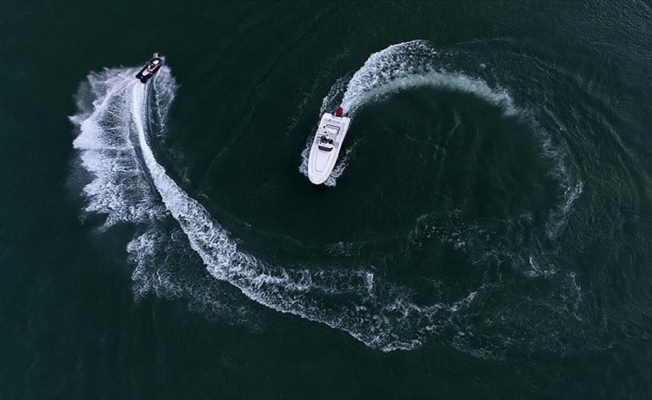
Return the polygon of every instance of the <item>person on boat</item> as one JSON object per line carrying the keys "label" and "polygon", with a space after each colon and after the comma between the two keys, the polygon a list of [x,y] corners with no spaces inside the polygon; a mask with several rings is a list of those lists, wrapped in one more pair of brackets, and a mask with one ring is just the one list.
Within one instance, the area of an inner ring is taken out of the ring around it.
{"label": "person on boat", "polygon": [[155,70],[158,66],[159,62],[159,60],[152,60],[147,66],[147,71],[151,73],[155,71]]}

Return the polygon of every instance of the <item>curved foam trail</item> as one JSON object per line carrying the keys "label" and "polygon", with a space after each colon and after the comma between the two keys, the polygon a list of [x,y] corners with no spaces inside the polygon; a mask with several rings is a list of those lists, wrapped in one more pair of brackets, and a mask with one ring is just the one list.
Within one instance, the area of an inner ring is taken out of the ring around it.
{"label": "curved foam trail", "polygon": [[[125,96],[131,88],[136,70],[125,70],[107,70],[98,74],[90,74],[87,86],[83,86],[78,95],[78,107],[93,109],[70,118],[71,122],[79,127],[80,132],[73,142],[73,147],[80,152],[81,165],[93,176],[92,181],[84,187],[83,192],[88,202],[85,211],[89,213],[99,213],[107,216],[103,226],[103,230],[120,222],[140,223],[162,218],[166,212],[155,199],[137,157],[136,151],[129,137],[131,119],[128,112],[129,106]],[[84,96],[95,98],[92,104],[82,105]]]}
{"label": "curved foam trail", "polygon": [[[88,111],[70,119],[81,128],[73,146],[79,150],[83,166],[93,175],[93,181],[83,189],[89,203],[86,211],[108,215],[105,227],[120,222],[131,222],[146,226],[148,230],[129,244],[128,251],[140,263],[155,262],[159,242],[166,239],[156,229],[158,220],[170,215],[177,220],[191,247],[200,257],[212,276],[238,287],[248,298],[277,311],[294,314],[347,332],[368,346],[386,351],[416,348],[435,333],[446,330],[459,331],[454,318],[463,310],[471,307],[481,287],[455,302],[449,304],[439,303],[423,306],[411,302],[409,289],[394,286],[365,269],[312,268],[308,269],[273,266],[239,250],[223,228],[210,216],[203,206],[180,188],[157,161],[149,142],[157,132],[150,132],[149,122],[164,130],[164,119],[174,95],[176,85],[167,68],[163,68],[146,87],[133,79],[134,69],[110,70],[89,76],[89,94],[95,100]],[[153,100],[158,115],[150,111],[149,98]],[[147,273],[140,269],[134,272],[134,279],[138,281],[138,274]],[[165,276],[157,278],[164,286],[167,282]],[[533,259],[532,264],[538,267],[539,261]],[[171,288],[172,293],[182,288]]]}
{"label": "curved foam trail", "polygon": [[342,102],[342,106],[350,115],[354,115],[362,105],[372,100],[381,99],[387,95],[411,88],[424,87],[444,88],[451,90],[472,94],[492,104],[502,107],[505,113],[514,115],[517,111],[508,93],[500,88],[492,88],[484,81],[478,78],[473,78],[459,72],[449,72],[436,65],[439,55],[437,51],[427,42],[422,40],[415,40],[390,46],[383,50],[373,54],[369,57],[361,69],[356,72],[348,84]]}
{"label": "curved foam trail", "polygon": [[[371,55],[364,64],[352,77],[345,89],[343,78],[338,79],[322,102],[320,113],[333,108],[338,97],[342,96],[341,104],[353,120],[358,111],[366,104],[384,99],[391,95],[401,91],[421,87],[440,88],[470,94],[500,108],[507,117],[521,114],[508,92],[499,87],[492,88],[482,79],[470,77],[460,72],[449,72],[441,67],[440,54],[427,41],[415,40],[393,45]],[[567,217],[576,199],[581,195],[583,186],[581,180],[571,177],[564,155],[554,148],[547,133],[542,130],[539,132],[544,154],[558,163],[556,172],[564,189],[564,203],[557,212],[552,215],[547,228],[549,238],[554,238],[566,224]],[[351,155],[348,151],[339,162],[325,184],[334,187],[338,178],[348,165]],[[308,159],[314,134],[309,138],[301,155],[302,159],[299,170],[303,175],[308,176]]]}
{"label": "curved foam trail", "polygon": [[230,240],[225,230],[212,218],[201,204],[187,195],[166,173],[164,168],[158,163],[149,144],[144,122],[146,117],[145,88],[141,85],[134,85],[132,96],[132,113],[144,162],[167,209],[178,222],[188,238],[192,248],[202,259],[213,277],[228,282],[239,288],[247,297],[279,312],[290,313],[346,331],[369,346],[380,348],[385,351],[414,348],[422,343],[426,334],[437,327],[435,316],[442,311],[455,312],[469,305],[475,297],[475,292],[450,306],[438,303],[428,307],[421,307],[413,304],[392,289],[394,296],[378,296],[383,285],[378,285],[373,274],[367,271],[305,270],[292,270],[272,267],[243,252],[238,251],[234,242]]}
{"label": "curved foam trail", "polygon": [[[485,81],[456,72],[448,72],[436,66],[438,52],[425,41],[417,40],[393,45],[370,56],[362,67],[356,72],[346,86],[341,104],[352,119],[363,105],[372,101],[381,100],[392,94],[409,89],[421,87],[441,88],[471,94],[501,108],[506,115],[515,115],[518,111],[508,93],[500,88],[491,88]],[[338,79],[322,102],[321,114],[333,105],[333,101],[342,91],[342,82]],[[308,177],[308,157],[314,136],[312,134],[302,154],[302,162],[298,170]],[[342,174],[348,163],[339,163],[325,185],[335,186],[337,178]]]}

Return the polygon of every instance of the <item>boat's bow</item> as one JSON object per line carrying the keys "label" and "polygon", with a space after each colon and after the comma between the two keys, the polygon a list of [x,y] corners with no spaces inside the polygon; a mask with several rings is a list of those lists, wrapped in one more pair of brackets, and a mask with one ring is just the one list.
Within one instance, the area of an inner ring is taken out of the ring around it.
{"label": "boat's bow", "polygon": [[322,184],[327,180],[335,166],[343,141],[347,132],[350,121],[349,117],[344,117],[340,107],[336,113],[340,116],[327,113],[323,115],[316,133],[310,153],[308,164],[308,174],[310,181],[314,184]]}

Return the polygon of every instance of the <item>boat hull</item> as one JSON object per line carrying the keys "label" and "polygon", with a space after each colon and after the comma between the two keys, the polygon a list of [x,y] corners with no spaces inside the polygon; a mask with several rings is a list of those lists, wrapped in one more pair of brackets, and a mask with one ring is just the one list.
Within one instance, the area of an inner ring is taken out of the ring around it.
{"label": "boat hull", "polygon": [[335,166],[344,140],[350,124],[350,118],[335,116],[329,113],[325,113],[322,117],[317,130],[311,149],[308,162],[308,175],[309,179],[312,183],[317,185],[322,184],[327,180]]}
{"label": "boat hull", "polygon": [[144,84],[156,74],[163,65],[163,59],[159,57],[154,57],[136,74],[136,78],[140,80]]}

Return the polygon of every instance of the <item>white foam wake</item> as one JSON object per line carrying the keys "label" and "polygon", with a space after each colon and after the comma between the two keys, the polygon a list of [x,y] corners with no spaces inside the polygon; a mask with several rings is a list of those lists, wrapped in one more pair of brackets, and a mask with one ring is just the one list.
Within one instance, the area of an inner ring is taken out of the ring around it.
{"label": "white foam wake", "polygon": [[165,214],[165,210],[156,200],[137,157],[136,150],[129,136],[131,119],[129,113],[129,98],[125,95],[131,91],[135,70],[129,69],[107,70],[100,73],[89,75],[88,83],[82,86],[77,96],[81,113],[70,118],[71,122],[79,127],[79,134],[73,142],[74,148],[79,151],[82,166],[92,175],[92,181],[84,187],[83,191],[87,201],[86,212],[107,215],[103,228],[107,228],[121,222],[138,223],[160,218]]}
{"label": "white foam wake", "polygon": [[[212,218],[201,204],[189,196],[166,174],[165,170],[157,161],[148,141],[146,120],[147,116],[145,93],[143,85],[134,85],[131,100],[133,117],[144,162],[166,208],[179,223],[194,250],[202,258],[212,276],[236,286],[249,298],[280,312],[290,313],[343,330],[370,346],[386,350],[409,349],[423,342],[425,334],[434,329],[437,323],[434,317],[442,311],[455,312],[469,305],[475,296],[475,292],[451,306],[439,303],[429,307],[421,307],[412,303],[396,289],[389,291],[389,286],[377,284],[374,274],[365,270],[341,271],[333,269],[308,270],[304,269],[294,270],[270,266],[245,253],[239,251],[224,229]],[[392,296],[379,295],[385,291]]]}
{"label": "white foam wake", "polygon": [[[449,329],[456,333],[458,329],[456,319],[460,312],[472,307],[482,287],[472,291],[455,302],[424,305],[413,302],[408,289],[396,286],[377,276],[366,266],[355,269],[346,269],[335,266],[311,268],[270,265],[240,250],[224,229],[213,219],[202,205],[179,187],[158,162],[149,142],[158,137],[155,130],[163,131],[165,117],[177,87],[166,66],[151,82],[151,91],[133,79],[134,69],[111,70],[89,76],[88,95],[95,100],[86,110],[71,119],[81,130],[73,145],[79,150],[83,166],[95,177],[83,190],[89,203],[85,211],[107,215],[105,228],[119,222],[130,222],[145,226],[148,230],[129,244],[129,252],[138,263],[156,262],[157,242],[163,240],[155,226],[160,219],[170,216],[177,221],[192,248],[200,257],[213,277],[233,285],[249,298],[276,311],[289,313],[345,331],[369,346],[387,351],[416,348],[433,334]],[[174,285],[170,276],[163,274],[156,279],[158,285]],[[154,282],[139,276],[146,270],[138,268],[133,279]],[[358,91],[363,98],[370,92]],[[173,287],[167,291],[173,293],[180,289]]]}
{"label": "white foam wake", "polygon": [[500,88],[492,88],[482,79],[470,77],[461,72],[449,72],[439,65],[439,54],[428,42],[421,40],[415,40],[390,46],[385,49],[370,56],[361,69],[356,72],[348,84],[342,102],[343,107],[352,117],[365,103],[382,99],[388,95],[411,88],[424,87],[440,88],[472,94],[490,103],[503,107],[504,113],[513,114],[517,112],[508,93]]}
{"label": "white foam wake", "polygon": [[[371,55],[360,69],[356,72],[343,90],[343,82],[338,80],[324,99],[320,114],[332,108],[335,100],[344,92],[341,105],[351,118],[367,103],[384,99],[391,95],[405,90],[422,87],[438,88],[471,94],[501,108],[506,115],[515,115],[518,111],[508,93],[499,87],[493,89],[482,79],[470,77],[460,72],[449,72],[437,64],[439,54],[427,41],[416,40],[393,45]],[[308,158],[314,135],[313,133],[308,140],[305,148],[302,153],[302,162],[298,170],[304,175],[308,176]],[[329,186],[335,186],[337,178],[341,175],[348,164],[347,160],[340,161],[325,184]]]}

